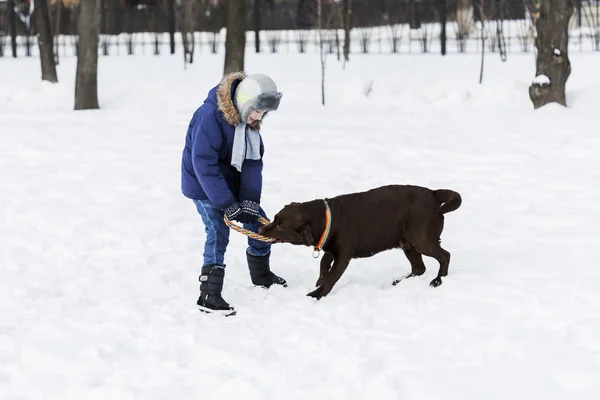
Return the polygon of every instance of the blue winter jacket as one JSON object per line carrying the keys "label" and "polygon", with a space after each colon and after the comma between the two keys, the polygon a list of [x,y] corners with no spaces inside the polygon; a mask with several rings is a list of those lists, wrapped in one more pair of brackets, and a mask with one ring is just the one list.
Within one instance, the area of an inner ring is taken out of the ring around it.
{"label": "blue winter jacket", "polygon": [[[235,127],[239,121],[239,114],[233,103],[232,96],[237,86],[245,76],[243,73],[233,73],[224,77],[220,84],[210,90],[203,104],[195,111],[188,127],[182,158],[182,193],[187,197],[193,199],[208,199],[217,208],[222,209],[236,201],[248,200],[260,203],[262,187],[262,177],[264,145],[261,137],[260,144],[260,160],[245,160],[240,174],[231,164],[231,158]],[[260,121],[256,121],[251,127],[260,130]]]}

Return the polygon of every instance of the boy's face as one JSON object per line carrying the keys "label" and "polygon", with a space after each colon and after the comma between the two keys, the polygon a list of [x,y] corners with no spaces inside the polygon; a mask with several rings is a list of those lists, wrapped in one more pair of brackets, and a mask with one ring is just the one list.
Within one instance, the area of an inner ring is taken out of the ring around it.
{"label": "boy's face", "polygon": [[250,112],[248,116],[247,124],[250,124],[254,122],[255,121],[260,121],[262,118],[264,114],[264,111],[262,110],[254,110]]}

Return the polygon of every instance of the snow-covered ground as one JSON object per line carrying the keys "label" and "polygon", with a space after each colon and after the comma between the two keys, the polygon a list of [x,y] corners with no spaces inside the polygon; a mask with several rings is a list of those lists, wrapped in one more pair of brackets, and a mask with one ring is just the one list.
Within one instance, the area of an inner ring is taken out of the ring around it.
{"label": "snow-covered ground", "polygon": [[334,58],[328,58],[327,107],[320,106],[318,55],[248,53],[247,71],[271,74],[284,94],[280,109],[267,117],[262,134],[266,144],[263,205],[271,215],[287,203],[357,191],[395,182],[458,190],[463,197],[463,207],[447,216],[442,244],[452,255],[449,275],[436,290],[428,286],[438,267],[434,259],[426,258],[427,274],[392,287],[391,282],[409,271],[408,260],[397,250],[354,261],[329,296],[317,302],[305,296],[316,282],[319,262],[308,248],[274,245],[272,267],[290,286],[267,291],[251,287],[244,256],[245,237],[232,231],[224,296],[239,312],[229,319],[195,311],[204,231],[193,204],[180,194],[180,156],[189,117],[222,74],[223,56],[202,54],[184,72],[181,56],[102,57],[99,68],[101,110],[72,112],[75,57],[61,57],[58,86],[40,82],[39,59],[0,59],[0,399],[11,399],[461,399],[593,399],[600,393],[600,233],[599,149],[600,58],[595,54],[572,54],[573,72],[568,83],[568,109],[552,105],[533,112],[526,90],[535,75],[533,55],[510,55],[505,64],[497,56],[486,59],[484,85],[479,85],[479,55],[354,56],[344,71]]}

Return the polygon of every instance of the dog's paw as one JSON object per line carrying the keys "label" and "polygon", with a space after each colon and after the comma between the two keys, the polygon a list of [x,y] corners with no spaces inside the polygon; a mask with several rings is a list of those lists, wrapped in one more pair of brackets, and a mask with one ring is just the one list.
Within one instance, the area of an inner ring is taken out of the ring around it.
{"label": "dog's paw", "polygon": [[323,293],[322,287],[320,287],[315,290],[307,294],[307,296],[315,298],[317,300],[321,299],[324,296]]}
{"label": "dog's paw", "polygon": [[321,286],[323,282],[324,278],[323,277],[319,277],[317,281],[316,282],[315,287],[317,287],[317,288]]}
{"label": "dog's paw", "polygon": [[442,280],[441,277],[437,277],[430,282],[430,286],[435,287],[437,287],[441,285],[442,284]]}
{"label": "dog's paw", "polygon": [[423,274],[423,272],[419,273],[415,273],[411,272],[402,278],[397,279],[392,282],[392,285],[395,286],[404,280],[413,277],[417,277]]}

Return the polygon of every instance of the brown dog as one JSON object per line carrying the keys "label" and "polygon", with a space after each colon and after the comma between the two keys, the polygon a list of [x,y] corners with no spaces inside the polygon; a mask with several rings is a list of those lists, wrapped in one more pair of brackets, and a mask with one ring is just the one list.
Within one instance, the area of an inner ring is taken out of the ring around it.
{"label": "brown dog", "polygon": [[[324,251],[320,266],[320,275],[316,283],[317,289],[307,295],[319,299],[327,295],[346,269],[352,258],[365,258],[389,249],[402,248],[411,265],[411,273],[406,277],[421,276],[426,270],[422,257],[424,255],[435,258],[441,264],[437,277],[431,281],[430,286],[436,287],[442,284],[441,277],[447,276],[451,254],[440,246],[440,236],[443,230],[444,218],[443,214],[456,210],[461,205],[462,199],[457,192],[445,189],[433,190],[424,187],[405,185],[389,185],[363,192],[343,195],[328,199],[289,204],[276,214],[272,222],[260,228],[258,233],[275,239],[280,243],[290,243],[296,245],[314,246],[316,251],[320,250]],[[396,285],[401,280],[397,280],[392,283]]]}

